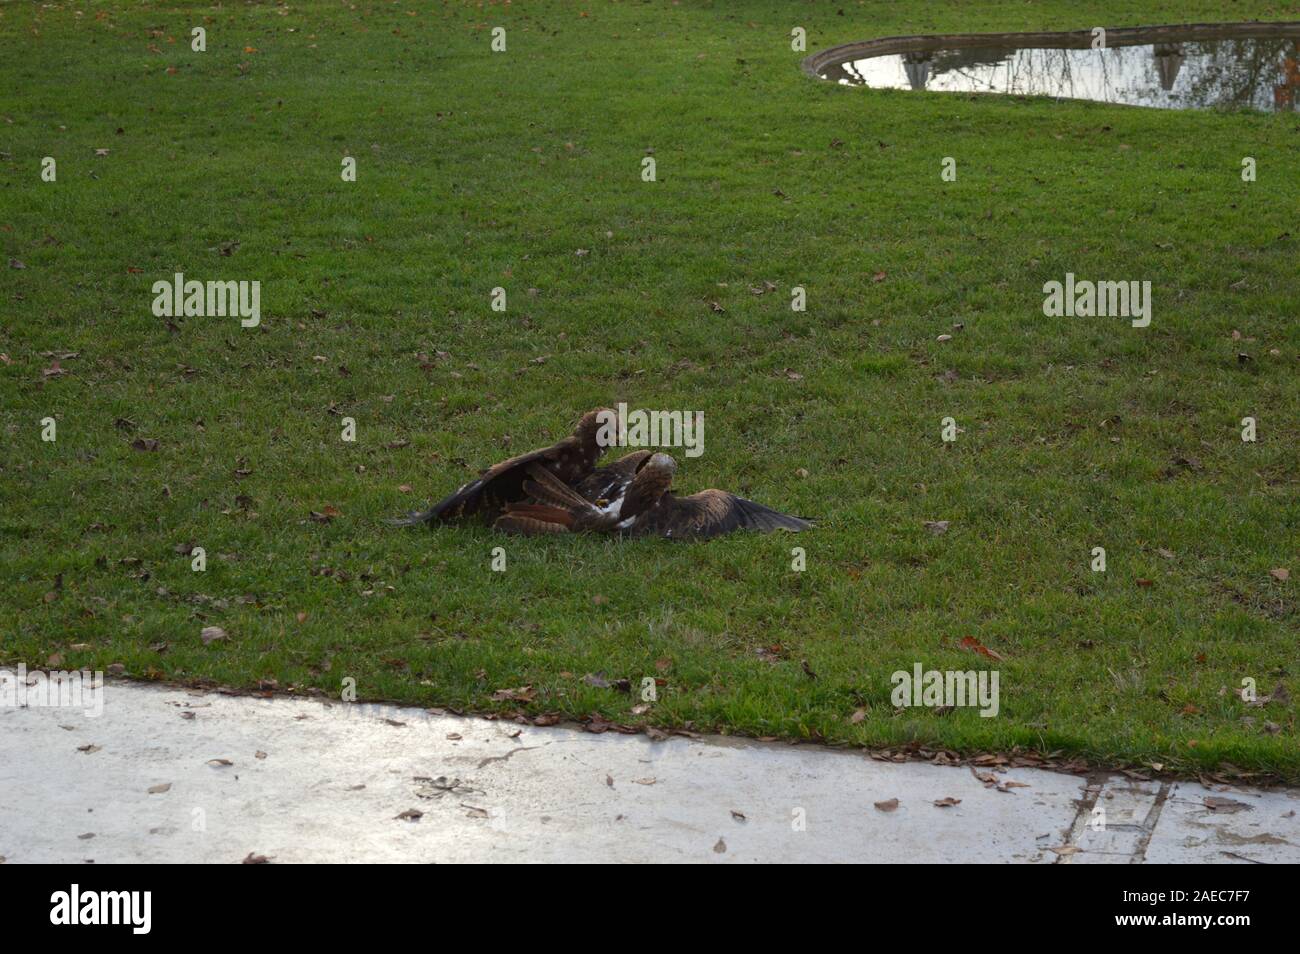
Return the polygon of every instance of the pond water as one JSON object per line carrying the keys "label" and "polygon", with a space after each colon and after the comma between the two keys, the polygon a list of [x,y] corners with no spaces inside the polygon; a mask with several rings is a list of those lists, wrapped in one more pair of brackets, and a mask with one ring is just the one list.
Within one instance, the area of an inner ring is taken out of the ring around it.
{"label": "pond water", "polygon": [[1252,108],[1265,111],[1296,110],[1300,97],[1300,37],[1272,37],[1203,39],[1106,45],[1103,49],[999,44],[866,55],[862,54],[817,67],[818,76],[844,84],[880,88],[1038,95],[1172,109]]}

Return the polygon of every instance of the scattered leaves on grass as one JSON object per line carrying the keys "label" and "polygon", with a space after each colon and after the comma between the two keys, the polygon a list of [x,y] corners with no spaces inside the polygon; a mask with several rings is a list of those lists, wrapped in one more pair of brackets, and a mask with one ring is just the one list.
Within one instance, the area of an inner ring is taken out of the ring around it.
{"label": "scattered leaves on grass", "polygon": [[[1274,702],[1278,703],[1283,706],[1288,706],[1292,700],[1284,684],[1279,683],[1272,693],[1259,696],[1254,701],[1248,701],[1247,705],[1253,708],[1262,708]],[[1240,696],[1245,692],[1244,688],[1237,691]]]}

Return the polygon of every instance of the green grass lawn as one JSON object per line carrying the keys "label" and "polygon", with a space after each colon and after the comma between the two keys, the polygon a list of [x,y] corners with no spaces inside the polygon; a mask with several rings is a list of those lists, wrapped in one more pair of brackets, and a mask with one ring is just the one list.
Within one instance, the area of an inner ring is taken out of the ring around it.
{"label": "green grass lawn", "polygon": [[[0,269],[0,664],[109,668],[140,678],[339,691],[350,677],[361,699],[583,718],[875,746],[914,742],[968,752],[1028,749],[1192,773],[1222,766],[1300,780],[1295,703],[1249,708],[1233,694],[1246,678],[1300,695],[1300,322],[1300,119],[1295,115],[1168,112],[1076,102],[843,89],[804,76],[788,34],[805,26],[810,49],[888,34],[1063,29],[1187,21],[1300,19],[1298,2],[671,2],[357,3],[25,3],[0,6],[0,257],[26,266]],[[620,401],[635,407],[704,411],[704,456],[678,459],[680,489],[722,487],[820,522],[812,534],[731,537],[706,543],[499,538],[482,529],[396,530],[382,519],[440,497],[496,459],[562,437],[583,410]],[[892,706],[890,673],[925,668],[999,670],[1000,716]],[[262,325],[244,330],[236,318],[155,318],[151,285],[178,272],[199,280],[261,280]],[[1110,318],[1044,318],[1042,284],[1065,276],[1153,282],[1152,326]],[[583,678],[662,679],[655,704]],[[998,663],[961,648],[968,635],[1005,657]],[[186,544],[206,549],[207,571],[192,572]],[[190,51],[190,28],[207,28],[207,52]],[[57,158],[57,182],[40,181],[41,157]],[[491,27],[506,27],[507,52],[491,53]],[[793,285],[807,288],[807,312],[790,310]],[[1240,440],[1244,416],[1258,419],[1258,442]],[[357,182],[341,181],[342,157],[357,157]],[[963,429],[952,445],[939,436],[948,415]],[[1258,181],[1241,181],[1242,157],[1257,159]],[[1095,546],[1107,549],[1107,572],[1089,570]],[[807,549],[807,571],[790,570],[794,545]],[[958,162],[956,182],[939,179],[944,156]],[[508,292],[504,314],[489,307],[495,286]],[[57,421],[57,441],[42,441],[42,418]],[[640,178],[652,149],[658,182]],[[507,571],[489,569],[504,544]],[[205,646],[208,625],[229,636]]]}

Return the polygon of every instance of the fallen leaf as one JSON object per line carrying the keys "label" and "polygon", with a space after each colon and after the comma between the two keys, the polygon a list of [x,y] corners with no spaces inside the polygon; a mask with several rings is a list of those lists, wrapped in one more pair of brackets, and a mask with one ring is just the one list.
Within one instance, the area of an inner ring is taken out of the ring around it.
{"label": "fallen leaf", "polygon": [[219,641],[228,639],[228,635],[221,627],[213,626],[208,626],[201,630],[200,637],[204,645],[208,645],[215,641]]}
{"label": "fallen leaf", "polygon": [[1280,567],[1269,570],[1270,576],[1283,583],[1289,579],[1289,570],[1283,567]]}
{"label": "fallen leaf", "polygon": [[491,698],[496,701],[511,701],[532,702],[534,698],[533,690],[531,685],[527,685],[515,688],[505,688],[497,690],[493,693]]}
{"label": "fallen leaf", "polygon": [[933,804],[937,807],[945,808],[948,807],[953,807],[961,803],[961,799],[954,798],[949,796],[934,801]]}
{"label": "fallen leaf", "polygon": [[979,654],[998,661],[1002,661],[1004,657],[995,651],[985,646],[973,636],[966,636],[959,642],[962,647]]}
{"label": "fallen leaf", "polygon": [[322,511],[310,511],[310,519],[315,522],[325,524],[329,523],[336,517],[342,514],[336,507],[331,505],[324,507]]}
{"label": "fallen leaf", "polygon": [[888,800],[874,802],[874,807],[881,812],[888,813],[895,811],[899,805],[899,801],[896,797]]}
{"label": "fallen leaf", "polygon": [[172,786],[171,783],[161,783],[152,786],[147,789],[148,794],[159,794],[168,792]]}
{"label": "fallen leaf", "polygon": [[1208,796],[1204,798],[1204,806],[1211,811],[1218,813],[1233,814],[1243,811],[1253,810],[1253,806],[1233,799],[1216,796]]}

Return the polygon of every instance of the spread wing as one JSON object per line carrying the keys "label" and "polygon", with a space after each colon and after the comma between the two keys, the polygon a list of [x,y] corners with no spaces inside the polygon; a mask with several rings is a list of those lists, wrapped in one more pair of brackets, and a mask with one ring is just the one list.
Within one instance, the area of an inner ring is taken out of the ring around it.
{"label": "spread wing", "polygon": [[782,529],[796,532],[813,528],[813,524],[805,519],[784,514],[755,502],[721,490],[709,489],[686,497],[667,493],[657,506],[638,518],[630,532],[638,534],[652,534],[672,538],[706,539],[739,530],[768,531]]}
{"label": "spread wing", "polygon": [[480,477],[464,485],[427,510],[413,513],[391,522],[402,526],[476,518],[491,521],[501,514],[509,503],[524,500],[527,495],[524,488],[529,466],[539,466],[556,475],[575,474],[577,479],[590,471],[590,465],[584,466],[586,459],[577,441],[570,437],[553,446],[528,452],[498,463],[484,471]]}
{"label": "spread wing", "polygon": [[541,468],[565,484],[576,483],[591,474],[602,449],[602,437],[609,426],[618,426],[615,412],[599,407],[583,415],[570,436],[551,446],[528,452],[501,462],[485,470],[477,479],[466,484],[430,508],[390,522],[402,526],[475,518],[490,522],[499,517],[510,503],[523,501],[528,496],[523,484],[530,476],[530,468]]}

